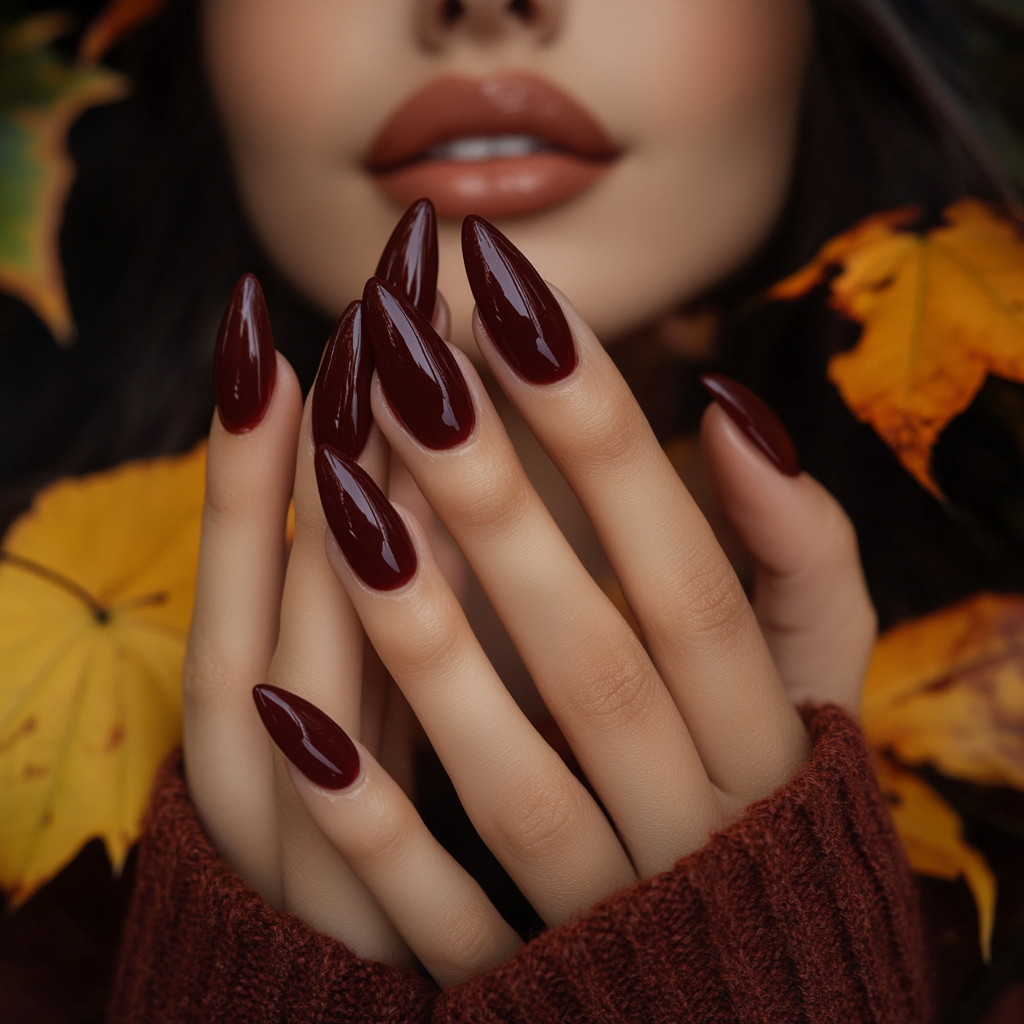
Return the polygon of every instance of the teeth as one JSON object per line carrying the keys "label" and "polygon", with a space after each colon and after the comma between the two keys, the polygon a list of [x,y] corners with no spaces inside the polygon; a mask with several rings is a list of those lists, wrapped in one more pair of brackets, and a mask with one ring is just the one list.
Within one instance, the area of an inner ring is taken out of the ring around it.
{"label": "teeth", "polygon": [[480,136],[455,139],[431,148],[422,157],[427,160],[446,160],[460,162],[476,162],[504,158],[524,156],[552,149],[551,145],[543,140],[531,135],[502,135],[498,136]]}

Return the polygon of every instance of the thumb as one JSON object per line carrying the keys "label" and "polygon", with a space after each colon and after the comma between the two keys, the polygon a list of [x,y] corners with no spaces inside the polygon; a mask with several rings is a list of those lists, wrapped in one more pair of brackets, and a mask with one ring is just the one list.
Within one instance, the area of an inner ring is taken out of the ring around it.
{"label": "thumb", "polygon": [[791,442],[780,422],[761,400],[731,379],[715,374],[704,381],[715,400],[705,413],[701,433],[702,448],[715,493],[755,564],[754,610],[787,690],[794,702],[834,703],[857,714],[865,675],[874,642],[877,622],[864,579],[855,531],[843,508],[823,486],[798,468]]}

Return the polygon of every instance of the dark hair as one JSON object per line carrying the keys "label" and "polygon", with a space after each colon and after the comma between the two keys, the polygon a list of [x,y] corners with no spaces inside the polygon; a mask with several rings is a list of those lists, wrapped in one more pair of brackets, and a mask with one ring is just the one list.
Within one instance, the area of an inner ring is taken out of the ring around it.
{"label": "dark hair", "polygon": [[[801,303],[771,305],[750,301],[764,286],[800,265],[827,239],[871,212],[914,203],[933,220],[949,202],[967,193],[1007,204],[1013,197],[969,128],[960,94],[967,79],[956,23],[942,5],[924,0],[821,0],[815,6],[817,44],[808,77],[802,136],[788,207],[774,238],[718,296],[728,314],[720,365],[762,393],[790,426],[807,468],[839,496],[859,528],[872,592],[886,623],[981,588],[1020,586],[1021,555],[1006,552],[1024,531],[1020,429],[1020,389],[991,381],[973,407],[946,432],[936,451],[937,473],[952,502],[944,508],[914,482],[870,429],[856,422],[826,380],[828,356],[855,341],[855,331],[828,311],[820,293]],[[133,458],[185,450],[206,434],[213,408],[210,363],[218,318],[233,284],[243,270],[256,270],[267,294],[276,341],[308,388],[331,324],[285,284],[248,230],[232,184],[228,161],[201,64],[197,0],[173,0],[161,15],[120,46],[111,60],[131,76],[136,88],[125,102],[86,113],[70,139],[80,172],[69,202],[60,244],[79,335],[73,347],[61,350],[23,304],[0,295],[0,350],[2,354],[0,522],[8,522],[43,484],[58,476],[93,471]]]}
{"label": "dark hair", "polygon": [[236,197],[226,152],[201,63],[197,0],[172,0],[164,12],[118,47],[110,60],[134,82],[133,92],[123,103],[90,109],[72,129],[70,144],[79,172],[67,205],[60,247],[78,334],[73,344],[62,350],[25,305],[0,294],[0,350],[3,366],[0,425],[5,442],[0,457],[0,524],[11,520],[42,485],[59,476],[100,470],[130,459],[187,450],[207,433],[214,404],[211,367],[216,328],[232,286],[243,271],[255,270],[267,294],[276,341],[308,387],[331,324],[284,285],[250,233]]}

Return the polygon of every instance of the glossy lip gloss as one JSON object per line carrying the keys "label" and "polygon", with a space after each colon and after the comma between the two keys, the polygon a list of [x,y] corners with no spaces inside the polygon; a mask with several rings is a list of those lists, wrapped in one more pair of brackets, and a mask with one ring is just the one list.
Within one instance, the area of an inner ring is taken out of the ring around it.
{"label": "glossy lip gloss", "polygon": [[441,217],[458,218],[475,211],[495,218],[533,214],[566,203],[597,185],[614,166],[621,151],[589,108],[547,78],[533,74],[508,72],[484,77],[444,75],[432,80],[402,103],[383,124],[367,156],[366,167],[376,185],[392,200],[405,205],[418,195],[431,195]]}

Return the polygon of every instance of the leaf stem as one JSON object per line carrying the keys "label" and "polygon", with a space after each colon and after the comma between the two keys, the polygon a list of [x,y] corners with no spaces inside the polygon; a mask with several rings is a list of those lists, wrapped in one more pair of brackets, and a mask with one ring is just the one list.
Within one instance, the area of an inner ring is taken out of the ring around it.
{"label": "leaf stem", "polygon": [[83,587],[67,577],[39,563],[4,550],[0,548],[0,562],[5,562],[55,584],[70,593],[81,601],[100,623],[109,621],[110,611]]}

